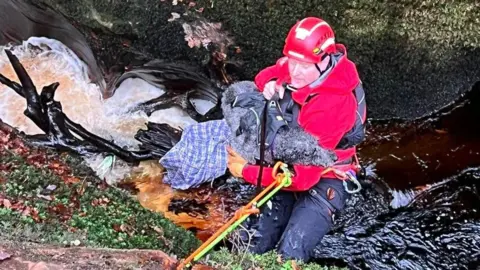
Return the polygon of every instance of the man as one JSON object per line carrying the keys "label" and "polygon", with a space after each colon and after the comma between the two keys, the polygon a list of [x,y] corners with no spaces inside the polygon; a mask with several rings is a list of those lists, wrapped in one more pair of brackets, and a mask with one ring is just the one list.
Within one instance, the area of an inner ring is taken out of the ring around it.
{"label": "man", "polygon": [[[339,172],[353,171],[357,174],[356,153],[355,146],[364,139],[365,105],[364,94],[355,64],[348,59],[346,49],[342,44],[336,44],[333,30],[324,20],[313,17],[308,17],[296,23],[288,33],[283,51],[285,56],[278,60],[275,65],[265,68],[255,78],[255,83],[266,99],[270,100],[277,92],[282,99],[286,91],[292,91],[291,97],[300,108],[297,120],[299,125],[307,132],[316,137],[323,148],[334,150],[338,158],[333,171],[326,172],[323,167],[292,164],[293,170],[292,185],[273,197],[271,207],[265,206],[254,226],[256,232],[251,249],[253,253],[264,253],[274,248],[278,244],[277,250],[284,258],[308,261],[311,257],[314,249],[331,229],[335,213],[342,210],[349,195],[345,189]],[[247,183],[256,184],[260,166],[248,163],[230,148],[228,166],[232,175],[244,179]],[[274,180],[271,175],[272,167],[265,167],[263,173],[262,186],[267,186]]]}

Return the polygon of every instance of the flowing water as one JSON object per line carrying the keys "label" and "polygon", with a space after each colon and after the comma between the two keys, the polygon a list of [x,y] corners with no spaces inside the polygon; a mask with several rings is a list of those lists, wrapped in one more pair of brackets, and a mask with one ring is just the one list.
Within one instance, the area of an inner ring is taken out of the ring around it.
{"label": "flowing water", "polygon": [[[362,192],[353,196],[344,213],[337,218],[334,229],[324,240],[316,252],[316,258],[322,263],[348,264],[352,268],[397,269],[475,269],[479,263],[480,253],[480,201],[479,192],[480,136],[480,128],[475,125],[480,116],[480,89],[473,89],[461,107],[439,117],[413,122],[374,122],[369,128],[368,140],[360,147],[360,159],[369,172]],[[111,98],[102,100],[98,87],[89,81],[83,64],[72,52],[57,41],[40,38],[31,38],[21,46],[15,47],[13,51],[27,69],[39,91],[42,86],[55,82],[60,82],[55,99],[61,102],[65,113],[74,121],[80,124],[93,133],[130,149],[136,149],[138,144],[133,135],[148,122],[167,123],[173,126],[181,127],[196,122],[180,110],[175,108],[155,112],[149,117],[142,112],[126,113],[127,109],[158,96],[164,92],[139,79],[129,79],[122,83]],[[112,170],[104,174],[97,167],[103,159],[102,154],[84,158],[86,162],[110,183],[118,183],[122,186],[132,188],[144,207],[162,213],[177,224],[196,232],[200,239],[205,240],[229,218],[239,206],[246,204],[252,191],[249,186],[229,183],[222,179],[187,192],[173,190],[162,182],[163,171],[157,161],[142,162],[138,167],[130,167],[119,160]],[[12,90],[0,84],[0,119],[28,134],[36,134],[42,132],[22,114],[27,102]],[[2,49],[0,56],[0,72],[13,80],[18,81]]]}
{"label": "flowing water", "polygon": [[[174,127],[183,127],[196,122],[180,109],[174,108],[157,111],[148,117],[144,112],[126,113],[132,107],[159,96],[165,91],[151,85],[140,79],[127,79],[116,90],[114,96],[103,101],[98,86],[90,82],[84,65],[72,51],[56,40],[34,37],[24,42],[23,46],[9,47],[28,71],[39,93],[43,86],[56,82],[60,83],[55,95],[55,100],[61,102],[64,112],[71,120],[80,124],[91,132],[104,138],[115,141],[117,145],[131,149],[138,149],[139,142],[133,138],[137,131],[146,127],[146,122],[166,123]],[[206,239],[228,219],[239,204],[231,195],[213,194],[214,187],[186,192],[175,192],[169,186],[162,183],[162,168],[158,162],[143,162],[137,167],[131,167],[118,160],[113,169],[105,173],[99,166],[103,160],[102,154],[85,157],[85,162],[100,176],[105,178],[111,185],[124,181],[134,185],[138,191],[138,197],[141,204],[147,208],[163,213],[179,225],[189,229],[195,229],[199,238]],[[26,100],[4,85],[0,85],[0,120],[28,134],[43,133],[34,123],[23,114],[26,107]],[[0,55],[0,73],[12,80],[19,82],[2,47]],[[196,106],[205,111],[213,105],[201,100],[194,101]],[[179,209],[188,209],[188,213],[175,213]],[[195,205],[199,205],[200,213],[194,213]]]}
{"label": "flowing water", "polygon": [[[134,113],[125,113],[138,104],[157,97],[164,93],[163,89],[156,88],[140,79],[127,79],[117,89],[114,96],[106,100],[102,100],[99,87],[90,82],[83,63],[67,48],[58,41],[42,38],[30,38],[21,46],[14,47],[13,52],[24,66],[31,77],[39,93],[43,86],[56,82],[60,83],[55,95],[55,100],[60,101],[64,112],[71,120],[78,123],[94,134],[109,140],[114,140],[117,145],[131,149],[137,149],[139,142],[135,140],[134,136],[139,129],[146,129],[146,122],[167,123],[175,127],[181,127],[196,122],[180,109],[174,108],[158,111],[154,113],[149,117],[141,111]],[[26,100],[4,85],[0,85],[0,119],[9,124],[28,134],[37,134],[42,132],[31,120],[24,116],[23,112],[26,107]],[[110,184],[116,182],[127,176],[130,168],[125,168],[124,164],[119,162],[117,167],[105,176]],[[0,55],[0,73],[13,80],[19,82],[2,48]],[[96,155],[85,160],[98,172],[97,166],[102,160],[102,156]]]}

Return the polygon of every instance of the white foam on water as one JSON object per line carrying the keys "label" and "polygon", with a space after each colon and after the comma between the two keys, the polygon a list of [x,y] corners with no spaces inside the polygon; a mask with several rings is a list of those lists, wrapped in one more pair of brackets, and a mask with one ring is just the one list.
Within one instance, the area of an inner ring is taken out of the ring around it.
{"label": "white foam on water", "polygon": [[[62,43],[56,40],[36,37],[32,37],[25,41],[21,45],[0,47],[0,72],[8,78],[19,83],[19,81],[3,49],[9,48],[16,55],[31,77],[39,93],[43,87],[55,82],[60,83],[55,95],[55,100],[61,102],[64,113],[73,121],[80,124],[89,131],[108,140],[112,140],[118,145],[132,149],[138,149],[139,142],[133,138],[137,131],[145,128],[148,121],[159,123],[167,123],[173,126],[182,128],[196,122],[180,109],[175,107],[161,111],[157,111],[149,117],[143,112],[132,113],[127,110],[141,103],[160,96],[165,90],[157,88],[138,78],[128,79],[123,82],[116,91],[113,97],[103,101],[99,87],[88,79],[88,70],[86,65],[69,49]],[[4,85],[0,85],[0,119],[6,123],[19,129],[27,134],[39,134],[43,133],[34,123],[23,114],[26,107],[26,100]],[[97,172],[99,156],[91,156],[87,163]],[[122,173],[111,172],[115,179],[119,180],[125,175],[127,170],[118,168]]]}

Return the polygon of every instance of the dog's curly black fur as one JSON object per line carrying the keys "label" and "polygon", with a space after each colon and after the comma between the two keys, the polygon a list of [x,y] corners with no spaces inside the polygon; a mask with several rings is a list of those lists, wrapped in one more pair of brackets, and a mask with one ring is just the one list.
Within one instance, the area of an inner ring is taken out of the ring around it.
{"label": "dog's curly black fur", "polygon": [[[280,160],[285,163],[290,164],[296,164],[322,166],[331,166],[337,158],[334,152],[323,148],[318,144],[318,140],[313,136],[307,133],[301,128],[282,128],[277,135],[274,142],[273,153],[266,150],[265,157],[265,161],[271,164],[276,160]],[[230,141],[232,148],[248,161],[253,164],[259,150],[257,142],[258,126],[254,124],[246,130],[239,136],[235,136],[235,132],[238,128],[240,124],[240,120],[245,114],[249,113],[249,109],[245,108],[231,106],[236,96],[242,93],[258,93],[256,86],[252,81],[241,81],[233,84],[227,88],[222,97],[222,110],[226,121],[232,131],[232,137]]]}

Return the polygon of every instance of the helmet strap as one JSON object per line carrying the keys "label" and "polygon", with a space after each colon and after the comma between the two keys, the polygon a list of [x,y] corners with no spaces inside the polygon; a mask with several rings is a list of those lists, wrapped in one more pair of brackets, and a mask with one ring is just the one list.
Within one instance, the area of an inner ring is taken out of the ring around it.
{"label": "helmet strap", "polygon": [[[332,63],[332,61],[331,56],[326,67],[323,71],[320,68],[319,64],[317,62],[315,65],[316,69],[320,72],[320,76],[331,67]],[[321,59],[320,63],[321,62],[328,56],[330,55],[328,54],[323,54],[325,55],[322,55]]]}

